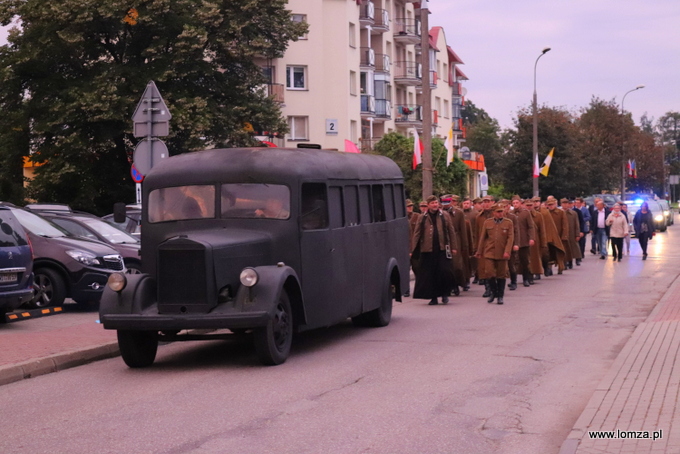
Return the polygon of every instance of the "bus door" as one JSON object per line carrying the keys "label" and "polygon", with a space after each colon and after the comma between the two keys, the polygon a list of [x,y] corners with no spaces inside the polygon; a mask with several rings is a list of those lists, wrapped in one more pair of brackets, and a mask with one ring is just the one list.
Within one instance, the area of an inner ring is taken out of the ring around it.
{"label": "bus door", "polygon": [[372,185],[361,185],[359,189],[361,220],[363,228],[363,277],[364,281],[363,290],[363,310],[365,311],[377,308],[381,302],[386,268],[385,255],[387,250],[387,229],[385,209],[382,185],[376,184]]}

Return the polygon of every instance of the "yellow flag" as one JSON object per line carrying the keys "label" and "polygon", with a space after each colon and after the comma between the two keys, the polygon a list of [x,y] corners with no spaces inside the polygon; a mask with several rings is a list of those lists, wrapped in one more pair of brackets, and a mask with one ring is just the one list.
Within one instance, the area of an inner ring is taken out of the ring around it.
{"label": "yellow flag", "polygon": [[553,148],[545,159],[543,164],[540,170],[540,174],[547,177],[549,172],[549,168],[553,157],[554,152],[554,148]]}

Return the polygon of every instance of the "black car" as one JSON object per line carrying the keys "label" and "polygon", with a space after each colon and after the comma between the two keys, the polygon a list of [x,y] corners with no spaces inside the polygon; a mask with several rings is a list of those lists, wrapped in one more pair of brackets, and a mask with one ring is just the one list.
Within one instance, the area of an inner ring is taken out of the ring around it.
{"label": "black car", "polygon": [[54,212],[46,211],[39,214],[65,230],[72,235],[103,242],[107,244],[118,252],[123,258],[127,272],[131,274],[141,273],[140,243],[139,239],[132,236],[126,232],[107,222],[93,215],[75,212]]}
{"label": "black car", "polygon": [[122,222],[116,222],[114,213],[102,217],[103,220],[127,232],[137,238],[139,238],[141,233],[141,225],[142,209],[140,204],[133,204],[131,205],[126,205],[124,219],[120,220]]}
{"label": "black car", "polygon": [[5,203],[28,234],[34,255],[34,269],[36,293],[33,299],[27,304],[32,307],[60,306],[68,296],[78,304],[98,303],[110,273],[116,271],[124,272],[125,268],[123,260],[119,253],[102,242],[67,236],[67,232],[37,214],[10,204]]}
{"label": "black car", "polygon": [[605,206],[611,209],[616,203],[622,203],[621,199],[618,195],[612,194],[594,194],[583,199],[588,206],[593,206],[595,198],[599,198],[603,200]]}
{"label": "black car", "polygon": [[33,297],[33,262],[31,246],[28,236],[9,208],[0,206],[0,315],[13,311],[23,304],[30,301]]}

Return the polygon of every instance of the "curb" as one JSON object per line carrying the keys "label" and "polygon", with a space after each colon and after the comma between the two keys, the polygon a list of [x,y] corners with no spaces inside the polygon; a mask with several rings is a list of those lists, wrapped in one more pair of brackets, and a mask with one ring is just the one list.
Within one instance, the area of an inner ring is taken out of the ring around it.
{"label": "curb", "polygon": [[94,347],[90,347],[69,352],[56,354],[35,360],[31,360],[21,363],[0,367],[0,386],[15,382],[21,380],[60,371],[103,359],[113,358],[120,355],[118,348],[117,342],[112,342]]}

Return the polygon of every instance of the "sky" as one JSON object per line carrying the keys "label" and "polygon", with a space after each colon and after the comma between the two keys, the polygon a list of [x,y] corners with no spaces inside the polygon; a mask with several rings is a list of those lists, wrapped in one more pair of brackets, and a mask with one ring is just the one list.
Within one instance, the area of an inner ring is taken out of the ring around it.
{"label": "sky", "polygon": [[[670,111],[680,112],[680,0],[497,0],[430,0],[430,26],[442,26],[448,43],[465,64],[459,67],[470,79],[464,83],[468,98],[498,121],[502,128],[511,128],[518,109],[531,107],[533,92],[534,65],[543,48],[550,47],[550,51],[541,57],[536,68],[536,91],[539,105],[564,108],[576,112],[587,107],[593,97],[620,104],[625,93],[639,85],[646,86],[625,96],[625,111],[630,112],[637,125],[643,113],[655,120]],[[0,28],[0,45],[5,44],[6,31]]]}
{"label": "sky", "polygon": [[534,65],[545,46],[552,49],[541,57],[536,67],[536,92],[539,106],[558,107],[577,112],[588,106],[593,97],[608,101],[614,100],[619,106],[625,93],[641,84],[645,88],[626,94],[624,107],[638,125],[643,114],[655,120],[670,111],[680,112],[680,0],[464,0],[430,0],[429,26],[443,26],[447,42],[465,64],[459,67],[469,79],[463,84],[467,89],[467,98],[498,120],[502,128],[512,128],[518,109],[531,107],[534,86]]}

